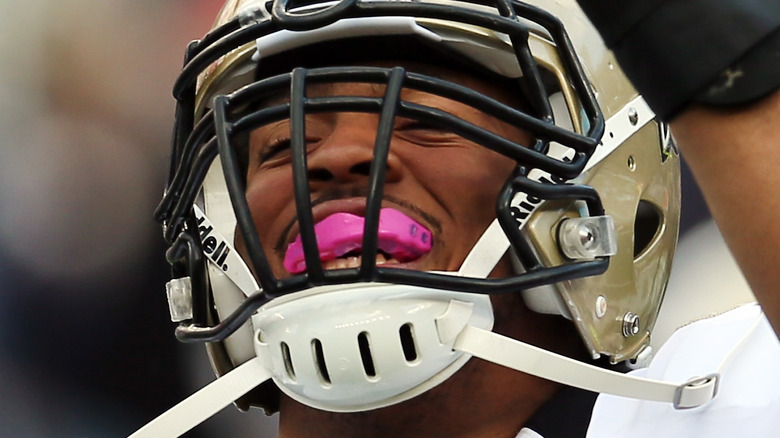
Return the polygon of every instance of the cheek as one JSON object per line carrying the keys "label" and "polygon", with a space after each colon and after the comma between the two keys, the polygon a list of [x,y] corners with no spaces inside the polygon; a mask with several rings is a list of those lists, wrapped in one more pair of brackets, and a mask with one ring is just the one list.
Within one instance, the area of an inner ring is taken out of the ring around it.
{"label": "cheek", "polygon": [[511,169],[501,168],[496,167],[485,171],[466,173],[461,182],[455,195],[454,202],[460,202],[454,209],[458,211],[457,219],[463,229],[472,229],[476,231],[476,239],[496,217],[496,202],[498,194],[511,173]]}
{"label": "cheek", "polygon": [[250,179],[246,192],[246,196],[256,229],[262,243],[267,246],[269,243],[267,239],[278,224],[274,224],[274,219],[280,219],[280,214],[288,206],[293,198],[291,176],[289,172],[275,172],[271,171],[260,175],[256,175]]}
{"label": "cheek", "polygon": [[497,196],[517,165],[514,161],[491,151],[469,149],[466,153],[463,149],[450,152],[441,151],[436,158],[437,166],[416,171],[418,180],[444,210],[440,216],[443,220],[448,246],[453,263],[459,264],[487,227],[496,217],[495,207]]}
{"label": "cheek", "polygon": [[479,218],[494,218],[495,200],[500,190],[514,170],[516,166],[515,162],[494,152],[485,150],[481,150],[466,154],[455,154],[451,157],[443,156],[440,163],[452,163],[445,166],[439,166],[438,170],[432,173],[433,177],[443,193],[440,197],[449,199],[449,210],[468,213],[464,217]]}

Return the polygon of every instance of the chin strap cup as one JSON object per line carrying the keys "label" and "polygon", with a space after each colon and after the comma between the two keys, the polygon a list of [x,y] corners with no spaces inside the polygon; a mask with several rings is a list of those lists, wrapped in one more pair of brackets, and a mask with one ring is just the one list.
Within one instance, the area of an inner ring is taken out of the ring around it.
{"label": "chin strap cup", "polygon": [[167,411],[128,437],[131,438],[151,438],[178,437],[190,430],[239,398],[271,377],[270,373],[263,367],[260,358],[254,358],[201,389]]}
{"label": "chin strap cup", "polygon": [[445,313],[436,319],[436,327],[438,332],[440,343],[447,345],[452,345],[464,328],[467,326],[473,312],[474,303],[466,302],[456,300],[452,300],[449,305]]}

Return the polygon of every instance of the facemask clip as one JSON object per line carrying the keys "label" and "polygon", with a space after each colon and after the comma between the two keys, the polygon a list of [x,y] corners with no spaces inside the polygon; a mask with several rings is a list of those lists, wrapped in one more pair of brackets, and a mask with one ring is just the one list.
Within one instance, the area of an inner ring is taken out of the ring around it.
{"label": "facemask clip", "polygon": [[560,248],[566,257],[573,260],[592,259],[599,257],[610,256],[617,254],[617,235],[613,219],[610,215],[587,217],[569,218],[562,221],[559,227],[558,235]]}
{"label": "facemask clip", "polygon": [[190,277],[184,277],[173,279],[166,284],[166,289],[171,319],[174,323],[193,319],[192,288]]}

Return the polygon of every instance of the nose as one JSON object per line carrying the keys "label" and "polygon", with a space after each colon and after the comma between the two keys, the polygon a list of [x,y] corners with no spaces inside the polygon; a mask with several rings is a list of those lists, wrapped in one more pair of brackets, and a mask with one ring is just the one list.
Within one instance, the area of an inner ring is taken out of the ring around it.
{"label": "nose", "polygon": [[[367,182],[370,175],[375,153],[375,145],[377,141],[377,134],[378,116],[370,114],[341,113],[335,116],[330,130],[317,147],[307,156],[309,182],[313,185],[319,183],[354,183]],[[387,156],[384,179],[386,183],[400,180],[402,172],[402,162],[395,150],[391,147]],[[392,136],[388,141],[392,142]]]}

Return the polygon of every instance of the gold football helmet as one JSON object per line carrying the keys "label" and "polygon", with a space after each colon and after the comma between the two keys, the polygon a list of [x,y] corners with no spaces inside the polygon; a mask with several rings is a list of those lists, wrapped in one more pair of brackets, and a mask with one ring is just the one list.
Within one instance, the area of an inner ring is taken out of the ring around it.
{"label": "gold football helmet", "polygon": [[[491,360],[492,355],[466,346],[464,326],[490,332],[492,325],[491,294],[520,293],[533,311],[562,315],[573,322],[592,358],[606,356],[612,363],[645,358],[667,281],[677,237],[680,200],[678,155],[670,136],[626,78],[574,0],[549,1],[357,0],[296,3],[289,0],[228,0],[210,34],[189,46],[183,70],[173,89],[177,104],[170,179],[156,216],[171,247],[168,254],[174,273],[168,289],[173,319],[181,322],[176,335],[184,341],[205,341],[217,373],[222,376],[245,362],[259,360],[273,379],[237,402],[242,409],[253,403],[276,410],[276,387],[305,404],[332,411],[357,411],[388,405],[417,395],[453,375],[473,354]],[[355,111],[381,114],[366,203],[363,253],[377,253],[384,168],[393,118],[416,119],[456,133],[516,161],[517,168],[496,199],[495,218],[456,272],[426,272],[384,267],[368,256],[357,268],[326,270],[317,241],[306,171],[304,114],[319,111]],[[269,250],[260,243],[244,193],[246,139],[250,132],[265,124],[289,118],[290,155],[294,171],[297,218],[306,270],[280,277],[269,267]],[[396,90],[407,87],[461,102],[531,134],[531,146],[499,137],[452,114],[406,104]],[[377,66],[373,61],[384,59],[442,64],[505,84],[507,93],[518,96],[501,102],[465,87],[409,69]],[[346,82],[381,84],[388,93],[378,101],[348,95],[329,100],[305,97],[307,83]],[[502,279],[487,276],[506,253],[512,257],[514,275]],[[591,386],[518,366],[522,370],[598,391]],[[414,316],[403,310],[413,303],[430,310]],[[246,244],[242,256],[234,247],[238,238]]]}

